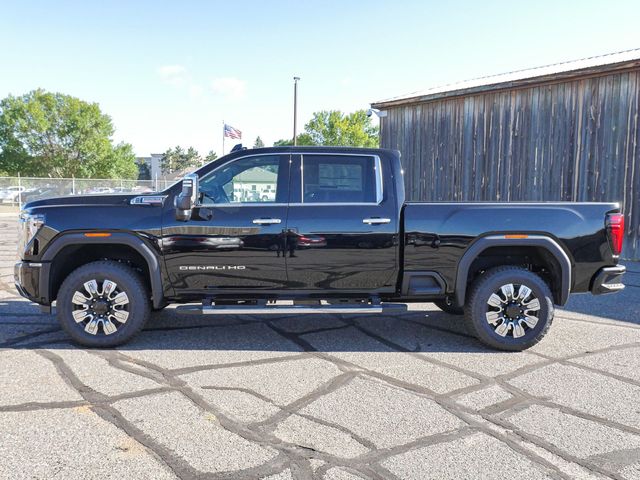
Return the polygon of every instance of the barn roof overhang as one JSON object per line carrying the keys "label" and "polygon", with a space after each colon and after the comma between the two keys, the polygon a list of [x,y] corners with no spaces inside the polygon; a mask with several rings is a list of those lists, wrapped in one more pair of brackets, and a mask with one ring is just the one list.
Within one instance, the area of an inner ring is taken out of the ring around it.
{"label": "barn roof overhang", "polygon": [[592,76],[640,68],[640,49],[634,49],[620,52],[523,70],[483,77],[427,89],[422,91],[378,101],[371,104],[372,108],[381,109],[398,106],[421,103],[453,97],[474,95],[492,91],[513,89],[548,83],[570,80],[579,77]]}

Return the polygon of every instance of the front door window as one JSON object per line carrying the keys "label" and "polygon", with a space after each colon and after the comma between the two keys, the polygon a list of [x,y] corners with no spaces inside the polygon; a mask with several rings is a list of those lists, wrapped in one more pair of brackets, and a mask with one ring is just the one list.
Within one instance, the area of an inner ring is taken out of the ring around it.
{"label": "front door window", "polygon": [[243,158],[221,167],[200,180],[200,204],[274,203],[279,200],[278,195],[282,189],[278,188],[281,155],[272,155],[270,156],[259,156]]}

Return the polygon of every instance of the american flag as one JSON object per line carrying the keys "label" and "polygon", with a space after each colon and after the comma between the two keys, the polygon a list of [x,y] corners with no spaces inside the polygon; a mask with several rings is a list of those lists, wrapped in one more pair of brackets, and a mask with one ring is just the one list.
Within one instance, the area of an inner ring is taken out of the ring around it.
{"label": "american flag", "polygon": [[228,137],[234,139],[241,139],[242,137],[242,132],[239,130],[229,125],[225,124],[224,125],[224,137]]}

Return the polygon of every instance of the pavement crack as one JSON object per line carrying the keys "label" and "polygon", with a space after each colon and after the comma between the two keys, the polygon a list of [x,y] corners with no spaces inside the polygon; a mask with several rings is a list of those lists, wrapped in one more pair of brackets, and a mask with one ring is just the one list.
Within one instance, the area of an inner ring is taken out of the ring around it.
{"label": "pavement crack", "polygon": [[492,424],[490,419],[482,417],[483,421],[479,421],[475,418],[478,414],[458,404],[452,399],[444,395],[439,395],[427,388],[405,382],[383,374],[373,371],[367,369],[363,369],[366,374],[383,381],[388,384],[428,398],[435,402],[445,410],[458,418],[466,424],[484,433],[493,437],[509,446],[513,450],[524,455],[527,458],[547,470],[553,471],[561,478],[568,479],[570,478],[559,470],[554,464],[525,448],[505,435],[496,432],[494,428],[489,427],[485,422]]}
{"label": "pavement crack", "polygon": [[637,381],[624,376],[618,375],[608,371],[603,370],[579,363],[575,362],[567,361],[563,361],[557,362],[566,366],[574,367],[591,372],[614,379],[627,384],[635,386],[640,387],[640,381]]}
{"label": "pavement crack", "polygon": [[267,403],[280,409],[282,406],[277,404],[267,397],[259,393],[254,390],[248,388],[236,387],[224,387],[226,386],[205,385],[198,387],[205,390],[230,391],[236,391],[244,393],[255,397],[262,401]]}
{"label": "pavement crack", "polygon": [[[287,463],[291,464],[299,460],[299,455],[280,440],[272,435],[258,428],[235,421],[218,408],[208,402],[198,393],[185,382],[176,376],[173,372],[152,363],[130,358],[123,355],[128,360],[152,370],[162,375],[169,387],[180,393],[200,410],[213,414],[222,428],[248,441],[266,448],[275,449],[279,454],[276,460],[270,461],[260,466],[237,471],[230,473],[209,474],[206,478],[235,479],[251,479],[269,475],[281,469]],[[160,449],[154,444],[154,451],[165,451]],[[175,458],[171,464],[176,465]]]}
{"label": "pavement crack", "polygon": [[[517,393],[521,397],[527,400],[520,403],[513,408],[516,409],[526,407],[527,403],[540,405],[549,407],[571,415],[622,431],[636,435],[640,435],[640,427],[635,427],[617,422],[612,420],[595,415],[548,400],[542,397],[533,396],[522,390],[510,384],[506,383],[500,385],[504,388]],[[506,410],[504,413],[508,413]]]}
{"label": "pavement crack", "polygon": [[62,409],[71,408],[90,405],[90,403],[84,400],[80,400],[76,401],[45,402],[31,402],[13,405],[0,406],[0,412],[11,412],[32,411],[56,409]]}
{"label": "pavement crack", "polygon": [[616,479],[622,479],[615,471],[604,468],[590,460],[580,458],[570,454],[558,448],[543,438],[526,432],[500,416],[493,416],[489,417],[485,417],[485,419],[503,428],[508,430],[510,434],[516,436],[524,441],[532,444],[567,462],[575,464],[587,470],[592,473]]}
{"label": "pavement crack", "polygon": [[220,369],[243,367],[248,366],[263,365],[298,360],[310,357],[308,353],[300,353],[291,355],[272,357],[253,360],[234,362],[200,365],[191,367],[187,367],[168,370],[172,376],[180,376],[200,371]]}
{"label": "pavement crack", "polygon": [[84,399],[95,413],[124,432],[147,449],[154,457],[158,459],[179,478],[197,478],[197,476],[185,475],[193,470],[188,464],[149,438],[123,418],[116,409],[107,404],[108,397],[83,384],[59,355],[47,350],[38,350],[36,353],[52,362],[62,379]]}
{"label": "pavement crack", "polygon": [[330,380],[317,388],[311,392],[284,406],[277,406],[282,410],[264,421],[252,423],[252,427],[269,427],[272,431],[277,424],[291,415],[298,414],[299,410],[312,403],[323,396],[328,394],[346,385],[357,376],[357,372],[346,372],[334,377]]}

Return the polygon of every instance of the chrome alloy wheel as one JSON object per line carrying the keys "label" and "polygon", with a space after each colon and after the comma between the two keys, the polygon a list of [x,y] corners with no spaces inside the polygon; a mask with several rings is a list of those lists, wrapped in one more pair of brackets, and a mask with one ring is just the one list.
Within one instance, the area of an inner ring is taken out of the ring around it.
{"label": "chrome alloy wheel", "polygon": [[539,320],[538,316],[541,306],[539,299],[534,295],[532,290],[525,285],[512,284],[510,283],[502,286],[490,296],[487,302],[486,321],[493,326],[496,334],[505,337],[510,333],[515,338],[519,338],[524,336],[528,330],[535,328]]}
{"label": "chrome alloy wheel", "polygon": [[105,278],[99,291],[97,280],[91,280],[84,283],[85,292],[75,291],[72,298],[73,308],[72,315],[76,323],[84,325],[84,331],[95,336],[101,333],[105,335],[110,335],[118,331],[119,327],[126,323],[129,315],[129,298],[125,292],[119,290],[117,284]]}

